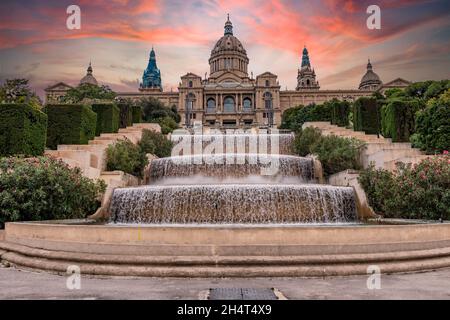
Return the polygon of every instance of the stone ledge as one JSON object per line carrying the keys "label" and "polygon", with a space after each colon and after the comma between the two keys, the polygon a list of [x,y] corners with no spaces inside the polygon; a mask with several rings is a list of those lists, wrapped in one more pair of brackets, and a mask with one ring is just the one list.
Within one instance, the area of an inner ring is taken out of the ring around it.
{"label": "stone ledge", "polygon": [[[259,265],[250,267],[246,266],[170,266],[166,267],[156,266],[120,265],[104,264],[94,264],[83,263],[77,264],[81,270],[81,274],[85,274],[102,276],[147,277],[187,277],[191,278],[202,277],[242,277],[243,273],[247,277],[313,277],[359,275],[367,275],[367,268],[372,264],[364,263],[334,265],[317,265],[297,266],[273,265],[263,266]],[[381,263],[377,264],[383,274],[432,270],[443,268],[450,267],[450,257],[426,259],[414,261],[409,261]],[[15,266],[37,269],[60,274],[66,274],[68,266],[73,264],[72,263],[29,257],[14,253],[8,252],[1,257],[9,264]]]}

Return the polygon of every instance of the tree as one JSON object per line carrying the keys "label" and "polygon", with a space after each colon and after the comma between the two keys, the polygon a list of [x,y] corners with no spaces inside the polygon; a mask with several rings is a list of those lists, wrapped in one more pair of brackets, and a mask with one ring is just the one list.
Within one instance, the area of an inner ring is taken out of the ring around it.
{"label": "tree", "polygon": [[66,95],[62,98],[63,102],[68,103],[72,103],[74,104],[79,103],[86,99],[99,100],[112,100],[116,97],[116,93],[107,86],[98,86],[90,84],[82,84],[77,87],[69,90]]}
{"label": "tree", "polygon": [[179,126],[177,124],[182,120],[178,113],[175,104],[170,108],[166,106],[159,100],[155,98],[151,97],[149,98],[142,98],[138,104],[143,111],[143,118],[144,122],[153,123],[158,123],[161,125],[163,133],[167,134],[167,133],[171,132]]}
{"label": "tree", "polygon": [[7,79],[4,84],[0,88],[0,103],[7,104],[20,104],[25,103],[37,109],[41,109],[42,105],[41,99],[33,92],[29,86],[29,79]]}

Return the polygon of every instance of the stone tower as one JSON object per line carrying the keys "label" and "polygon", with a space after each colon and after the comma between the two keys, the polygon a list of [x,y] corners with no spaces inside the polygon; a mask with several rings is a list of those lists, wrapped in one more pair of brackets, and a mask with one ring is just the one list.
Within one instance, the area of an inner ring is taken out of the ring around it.
{"label": "stone tower", "polygon": [[299,69],[298,74],[297,80],[298,82],[296,90],[311,89],[320,89],[319,83],[316,78],[315,70],[311,68],[311,65],[307,48],[305,47],[303,51],[301,68]]}
{"label": "stone tower", "polygon": [[142,91],[151,91],[155,90],[158,91],[162,91],[162,86],[160,70],[158,69],[156,61],[156,55],[154,49],[152,48],[148,65],[143,75],[143,80],[141,84],[140,89]]}

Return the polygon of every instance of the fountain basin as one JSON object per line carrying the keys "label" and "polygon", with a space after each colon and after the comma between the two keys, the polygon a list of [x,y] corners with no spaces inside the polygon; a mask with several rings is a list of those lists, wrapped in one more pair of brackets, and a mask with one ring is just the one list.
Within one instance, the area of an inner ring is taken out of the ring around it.
{"label": "fountain basin", "polygon": [[99,225],[39,223],[6,223],[5,242],[0,242],[0,259],[13,265],[52,272],[66,274],[68,266],[79,265],[82,274],[117,276],[219,277],[324,276],[367,274],[367,268],[372,265],[378,265],[383,273],[419,271],[450,267],[450,223],[406,225],[349,225],[331,226],[291,225],[251,226],[197,226],[137,225],[131,226]]}
{"label": "fountain basin", "polygon": [[318,185],[296,185],[222,184],[220,185],[187,185],[165,186],[151,186],[116,189],[112,197],[110,208],[111,222],[118,223],[204,223],[208,224],[223,223],[235,224],[240,223],[332,223],[356,221],[357,217],[354,192],[353,188]]}

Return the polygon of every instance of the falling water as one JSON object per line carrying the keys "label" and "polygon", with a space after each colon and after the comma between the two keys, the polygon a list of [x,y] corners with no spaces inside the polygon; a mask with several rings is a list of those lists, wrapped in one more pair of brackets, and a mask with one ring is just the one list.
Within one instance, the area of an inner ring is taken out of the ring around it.
{"label": "falling water", "polygon": [[249,224],[266,223],[328,223],[354,221],[356,216],[353,188],[334,187],[318,185],[185,185],[183,186],[149,186],[125,189],[116,189],[111,206],[113,221],[117,223],[152,223],[156,224],[167,223],[245,223]]}
{"label": "falling water", "polygon": [[176,155],[190,155],[201,154],[209,148],[214,149],[211,153],[221,154],[226,153],[266,154],[270,154],[293,155],[292,145],[295,138],[293,134],[233,134],[229,135],[211,134],[205,134],[201,135],[176,135],[172,136],[172,141],[177,144],[184,147]]}
{"label": "falling water", "polygon": [[150,185],[142,187],[115,189],[110,207],[112,223],[149,223],[153,224],[172,223],[228,224],[233,223],[255,224],[288,223],[331,223],[354,222],[357,218],[353,188],[318,185],[314,176],[314,162],[310,159],[290,155],[294,136],[287,134],[236,134],[231,136],[211,135],[180,135],[172,138],[176,141],[183,141],[173,149],[178,156],[151,161],[148,173]]}
{"label": "falling water", "polygon": [[[216,182],[234,181],[237,183],[238,180],[229,178],[236,178],[243,179],[241,182],[252,180],[257,181],[265,181],[256,179],[257,176],[264,177],[267,182],[272,181],[280,181],[285,177],[297,178],[289,180],[298,182],[308,183],[314,181],[314,169],[313,160],[309,158],[281,155],[237,154],[215,154],[209,155],[182,156],[156,159],[151,162],[148,171],[148,176],[151,182],[157,184],[161,183],[170,178],[181,178],[197,176],[204,177],[214,177]],[[269,170],[271,166],[276,170]],[[250,176],[253,179],[245,179]]]}

